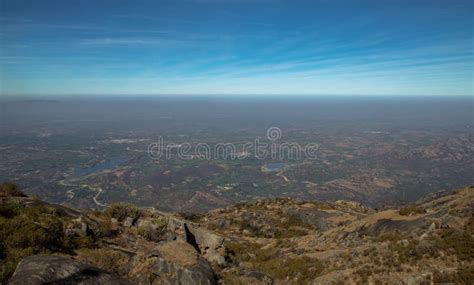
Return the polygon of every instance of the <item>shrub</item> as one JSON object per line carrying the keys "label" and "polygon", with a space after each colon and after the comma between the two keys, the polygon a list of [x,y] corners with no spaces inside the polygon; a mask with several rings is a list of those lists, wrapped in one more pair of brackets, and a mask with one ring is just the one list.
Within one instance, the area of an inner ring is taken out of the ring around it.
{"label": "shrub", "polygon": [[9,182],[5,182],[1,184],[0,185],[0,197],[22,197],[26,196],[17,185]]}
{"label": "shrub", "polygon": [[367,265],[356,270],[355,273],[356,274],[361,278],[361,282],[363,283],[367,283],[368,281],[369,276],[373,275],[372,274],[372,271]]}
{"label": "shrub", "polygon": [[227,243],[226,247],[235,258],[239,261],[249,262],[254,269],[261,271],[275,278],[285,280],[288,278],[298,284],[307,284],[314,278],[322,273],[323,269],[323,263],[318,259],[305,256],[286,257],[281,256],[279,246],[261,248],[261,245],[254,243]]}
{"label": "shrub", "polygon": [[450,284],[471,284],[474,279],[474,266],[470,265],[472,266],[459,267],[455,272],[441,272],[437,270],[435,271],[433,275],[434,283],[439,284],[437,283]]}
{"label": "shrub", "polygon": [[141,226],[138,229],[138,234],[148,240],[157,242],[162,240],[162,238],[165,233],[167,228],[168,222],[165,217],[163,217],[153,220],[152,224]]}
{"label": "shrub", "polygon": [[392,231],[387,231],[380,234],[376,239],[377,241],[382,242],[388,241],[391,242],[396,242],[400,240],[401,240],[401,235],[399,231],[397,230],[390,230]]}
{"label": "shrub", "polygon": [[20,249],[16,248],[11,248],[13,249],[9,249],[6,256],[8,256],[0,264],[0,284],[6,284],[8,280],[11,276],[15,270],[17,265],[23,258],[31,255],[35,253],[34,252],[31,248]]}
{"label": "shrub", "polygon": [[457,231],[450,230],[446,230],[443,235],[441,239],[438,239],[438,244],[442,249],[447,250],[453,250],[456,254],[460,260],[464,260],[468,261],[470,260],[474,260],[474,239],[470,233],[466,231],[461,232]]}
{"label": "shrub", "polygon": [[110,219],[103,219],[101,220],[100,220],[96,228],[93,230],[96,237],[102,238],[105,237],[113,237],[115,236],[120,232],[116,229],[115,229]]}
{"label": "shrub", "polygon": [[3,245],[7,248],[33,248],[36,253],[43,250],[56,250],[63,247],[62,242],[63,234],[62,227],[62,223],[56,216],[36,216],[30,214],[33,212],[26,208],[21,214],[9,219],[3,219],[0,223],[2,230]]}
{"label": "shrub", "polygon": [[0,203],[0,217],[9,218],[11,218],[19,214],[19,213],[23,207],[21,204],[21,203],[14,201],[5,201]]}
{"label": "shrub", "polygon": [[307,284],[313,279],[317,276],[321,274],[323,270],[323,266],[322,262],[317,259],[304,256],[297,256],[299,257],[280,258],[270,259],[266,262],[258,263],[254,263],[257,269],[261,270],[267,273],[273,277],[279,279],[284,280],[288,279],[293,280],[298,284]]}
{"label": "shrub", "polygon": [[11,201],[8,201],[0,203],[1,214],[0,217],[0,256],[2,260],[0,264],[0,284],[5,284],[8,279],[14,271],[18,262],[23,258],[33,254],[58,252],[71,253],[71,251],[81,245],[83,241],[76,241],[64,235],[63,227],[65,218],[61,217],[54,208],[41,205],[30,207],[24,207]]}
{"label": "shrub", "polygon": [[71,249],[82,248],[91,248],[95,247],[95,240],[90,236],[66,236],[64,237],[64,241],[63,243],[65,248]]}
{"label": "shrub", "polygon": [[[243,219],[245,220],[236,220],[232,222],[238,226],[240,231],[245,230],[249,232],[250,236],[256,237],[275,238],[279,239],[284,238],[289,238],[297,236],[302,236],[307,234],[309,229],[313,229],[312,225],[305,224],[298,216],[294,215],[288,215],[286,219],[280,220],[279,217],[283,214],[278,214],[277,217],[270,217],[261,223],[257,222],[259,221]],[[261,226],[266,225],[268,226]]]}
{"label": "shrub", "polygon": [[190,221],[197,222],[202,218],[202,215],[194,213],[186,212],[179,212],[178,215],[183,218]]}
{"label": "shrub", "polygon": [[133,205],[129,204],[121,203],[117,203],[119,204],[114,204],[105,210],[105,214],[111,217],[116,219],[120,222],[124,221],[127,217],[129,217],[135,220],[136,219],[140,217],[142,213],[141,213],[140,209],[139,209]]}
{"label": "shrub", "polygon": [[103,248],[98,249],[82,249],[78,251],[81,256],[88,262],[104,270],[114,272],[120,275],[126,275],[128,272],[128,268],[129,258],[127,254],[115,250]]}

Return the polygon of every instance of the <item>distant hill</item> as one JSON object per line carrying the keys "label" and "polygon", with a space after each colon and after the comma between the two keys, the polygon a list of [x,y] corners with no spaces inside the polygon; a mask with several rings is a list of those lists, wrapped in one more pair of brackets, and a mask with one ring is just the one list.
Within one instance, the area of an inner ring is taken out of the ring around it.
{"label": "distant hill", "polygon": [[181,213],[170,214],[151,209],[142,209],[126,204],[112,205],[104,211],[81,212],[65,207],[48,203],[26,196],[13,184],[5,183],[0,185],[0,284],[23,284],[62,283],[75,284],[249,284],[409,284],[438,283],[472,284],[474,277],[474,186],[449,192],[433,194],[416,203],[397,208],[377,211],[352,201],[337,201],[333,203],[310,202],[287,199],[264,200],[213,210],[201,215]]}

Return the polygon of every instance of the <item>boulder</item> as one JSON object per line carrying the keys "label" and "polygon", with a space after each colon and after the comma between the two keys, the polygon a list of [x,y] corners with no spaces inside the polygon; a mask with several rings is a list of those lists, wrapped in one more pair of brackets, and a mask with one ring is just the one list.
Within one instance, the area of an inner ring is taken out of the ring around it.
{"label": "boulder", "polygon": [[224,245],[224,238],[211,231],[199,226],[199,225],[185,221],[185,220],[173,218],[169,218],[168,223],[168,231],[176,236],[176,240],[182,240],[193,246],[202,256],[212,263],[222,265],[226,265],[226,260],[227,252]]}
{"label": "boulder", "polygon": [[197,246],[199,251],[208,261],[221,265],[226,265],[226,260],[225,258],[226,254],[226,250],[224,244],[224,238],[204,228],[196,226],[190,225],[185,225],[185,229],[187,238],[193,240]]}
{"label": "boulder", "polygon": [[48,284],[71,284],[94,285],[127,285],[132,283],[114,274],[106,272],[88,264],[79,262],[70,258],[52,255],[34,255],[25,258],[19,263],[15,271],[8,284],[13,285],[25,285]]}
{"label": "boulder", "polygon": [[183,241],[171,241],[162,243],[155,249],[148,253],[140,260],[135,265],[133,275],[135,275],[139,284],[151,284],[156,285],[160,284],[201,285],[210,285],[217,284],[214,273],[208,261],[198,254],[194,247]]}
{"label": "boulder", "polygon": [[291,208],[286,211],[286,215],[296,217],[302,221],[305,224],[311,225],[315,227],[320,231],[327,231],[329,228],[326,219],[331,217],[335,214],[333,214],[323,211],[316,209],[309,209],[303,208],[299,209]]}

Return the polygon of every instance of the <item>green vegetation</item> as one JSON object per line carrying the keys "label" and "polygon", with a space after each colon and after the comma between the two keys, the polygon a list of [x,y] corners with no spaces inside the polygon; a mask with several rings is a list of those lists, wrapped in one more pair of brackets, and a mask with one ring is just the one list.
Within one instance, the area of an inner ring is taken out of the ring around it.
{"label": "green vegetation", "polygon": [[138,227],[138,234],[144,238],[150,241],[154,241],[157,242],[163,240],[163,236],[166,232],[168,223],[167,219],[164,217],[161,217],[154,219],[151,224],[146,225]]}
{"label": "green vegetation", "polygon": [[7,218],[11,218],[17,215],[18,215],[22,208],[22,206],[20,202],[14,201],[2,201],[0,204],[0,217]]}
{"label": "green vegetation", "polygon": [[111,249],[100,248],[98,249],[84,249],[78,250],[78,252],[82,258],[83,258],[88,262],[102,269],[122,275],[126,275],[128,272],[128,264],[130,259],[127,254]]}
{"label": "green vegetation", "polygon": [[[242,220],[233,220],[232,223],[238,227],[241,232],[247,231],[251,237],[256,237],[275,238],[279,239],[307,235],[309,230],[315,229],[310,225],[304,223],[297,215],[287,215],[280,213],[273,216],[267,216],[264,214],[254,220],[250,220],[246,219]],[[213,229],[218,229],[218,227],[214,225]]]}
{"label": "green vegetation", "polygon": [[122,222],[127,218],[132,218],[134,221],[142,215],[141,210],[136,207],[136,206],[129,204],[121,203],[117,203],[119,204],[114,204],[105,210],[105,214],[111,217],[116,219],[120,222]]}
{"label": "green vegetation", "polygon": [[77,237],[69,237],[65,235],[63,229],[65,218],[60,216],[55,208],[39,205],[40,206],[24,207],[19,202],[13,201],[2,201],[0,205],[0,256],[1,260],[0,267],[0,283],[4,284],[14,271],[18,262],[24,257],[35,254],[61,252],[69,253],[78,246],[85,243],[81,240],[75,240]]}
{"label": "green vegetation", "polygon": [[397,261],[396,259],[393,265],[397,266],[400,264],[407,264],[421,259],[424,257],[436,258],[439,257],[439,249],[433,241],[427,240],[420,242],[417,240],[414,239],[410,240],[404,245],[395,242],[390,244],[389,247],[392,252],[396,253]]}
{"label": "green vegetation", "polygon": [[268,272],[272,277],[284,280],[288,278],[295,281],[296,284],[306,284],[317,276],[320,275],[323,270],[323,266],[322,262],[317,259],[304,256],[294,257],[284,258],[282,257],[269,260],[267,262],[257,263],[256,267],[264,272]]}
{"label": "green vegetation", "polygon": [[0,197],[24,197],[25,195],[17,185],[12,183],[6,182],[0,184]]}
{"label": "green vegetation", "polygon": [[179,212],[178,215],[184,219],[195,222],[201,221],[200,220],[202,217],[202,215],[194,213],[188,212]]}
{"label": "green vegetation", "polygon": [[99,222],[96,229],[94,229],[94,233],[97,238],[108,238],[113,237],[119,234],[119,230],[115,228],[114,227],[111,221],[110,217],[103,217],[101,212],[101,214],[97,216],[96,215],[96,220]]}
{"label": "green vegetation", "polygon": [[441,252],[456,255],[459,260],[464,261],[469,261],[474,260],[474,239],[472,236],[472,232],[470,222],[463,230],[445,229],[441,230],[439,234],[426,239],[427,240],[420,241],[413,239],[409,239],[404,245],[398,242],[397,241],[396,234],[390,238],[384,239],[390,241],[389,247],[392,252],[396,253],[397,260],[397,264],[403,264],[412,263],[425,257],[434,258],[439,258]]}
{"label": "green vegetation", "polygon": [[[280,200],[284,204],[266,205],[262,202],[241,205],[241,212],[231,209],[214,217],[212,213],[205,216],[180,213],[182,217],[196,221],[200,220],[202,225],[220,232],[225,239],[224,249],[229,251],[224,257],[232,266],[213,267],[218,277],[226,284],[242,284],[257,271],[286,284],[309,284],[319,275],[330,273],[341,283],[352,281],[365,284],[373,281],[378,285],[393,273],[404,275],[433,272],[434,282],[461,284],[474,279],[474,268],[471,263],[474,258],[474,219],[471,215],[470,204],[456,203],[457,224],[447,219],[430,221],[431,216],[418,217],[438,226],[422,227],[413,231],[402,227],[384,229],[377,234],[364,236],[358,240],[343,234],[347,228],[337,229],[326,236],[317,234],[313,226],[304,222],[312,217],[305,215],[305,209],[295,209],[292,200]],[[0,284],[4,284],[14,271],[19,261],[27,256],[41,253],[50,254],[56,253],[77,254],[77,259],[86,261],[100,268],[133,279],[138,273],[148,274],[158,259],[136,250],[154,248],[152,242],[160,242],[172,236],[178,237],[182,233],[175,229],[168,229],[168,216],[156,211],[149,211],[127,204],[115,204],[103,211],[89,211],[80,215],[75,211],[23,197],[20,189],[12,184],[0,184],[1,195],[0,200]],[[347,237],[348,241],[357,246],[352,249],[336,251],[323,259],[324,263],[311,255],[322,249],[323,242],[336,243]],[[421,207],[407,207],[400,210],[400,214],[407,215],[424,212]],[[436,271],[425,264],[435,264],[440,270]],[[135,252],[138,259],[131,258]]]}
{"label": "green vegetation", "polygon": [[366,283],[368,282],[368,279],[373,273],[372,269],[367,265],[364,266],[360,268],[355,271],[355,274],[359,276],[361,280],[360,281],[365,284]]}
{"label": "green vegetation", "polygon": [[474,239],[472,236],[472,232],[464,231],[461,232],[452,230],[444,230],[442,237],[437,239],[437,245],[442,249],[446,251],[453,251],[457,256],[460,260],[467,261],[474,260]]}
{"label": "green vegetation", "polygon": [[320,260],[303,255],[290,257],[281,255],[282,242],[281,242],[274,246],[269,246],[261,247],[261,245],[254,243],[227,243],[227,247],[237,260],[250,263],[254,269],[269,274],[271,277],[282,280],[290,280],[297,284],[306,284],[317,276],[321,274],[324,268],[323,264]]}

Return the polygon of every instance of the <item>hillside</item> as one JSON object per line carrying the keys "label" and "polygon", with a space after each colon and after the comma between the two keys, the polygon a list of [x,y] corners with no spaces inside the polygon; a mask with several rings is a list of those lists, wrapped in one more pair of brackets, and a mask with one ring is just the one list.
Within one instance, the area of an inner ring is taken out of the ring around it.
{"label": "hillside", "polygon": [[143,209],[125,204],[115,204],[103,211],[80,212],[66,207],[46,203],[24,195],[15,185],[4,183],[0,189],[0,284],[25,284],[57,283],[82,284],[348,284],[420,284],[425,282],[467,284],[474,280],[474,186],[454,191],[434,194],[404,208],[378,211],[351,201],[338,201],[331,203],[285,199],[262,200],[214,210],[202,215],[165,213],[152,209]]}

